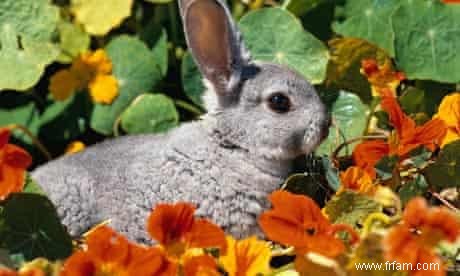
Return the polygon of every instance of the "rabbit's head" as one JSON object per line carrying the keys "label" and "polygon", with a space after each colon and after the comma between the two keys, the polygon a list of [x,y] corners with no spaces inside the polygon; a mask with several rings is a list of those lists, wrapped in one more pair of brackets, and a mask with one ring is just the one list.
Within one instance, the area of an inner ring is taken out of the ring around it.
{"label": "rabbit's head", "polygon": [[220,0],[180,0],[180,9],[183,20],[187,43],[208,87],[205,97],[206,106],[214,125],[215,134],[221,138],[222,143],[242,148],[256,155],[272,160],[291,160],[302,154],[311,153],[327,134],[329,119],[326,109],[312,85],[297,73],[281,65],[251,60],[250,54],[245,47],[228,10]]}

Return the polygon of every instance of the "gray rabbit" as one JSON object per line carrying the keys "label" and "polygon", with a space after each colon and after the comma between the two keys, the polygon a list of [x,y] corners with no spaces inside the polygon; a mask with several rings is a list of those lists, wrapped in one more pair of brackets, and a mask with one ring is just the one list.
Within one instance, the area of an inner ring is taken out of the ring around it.
{"label": "gray rabbit", "polygon": [[258,234],[257,217],[268,206],[267,196],[277,189],[292,169],[294,159],[300,155],[312,152],[327,134],[329,119],[325,108],[311,84],[297,73],[281,65],[254,61],[245,47],[228,10],[220,0],[181,0],[180,9],[189,48],[203,75],[207,90],[204,98],[208,112],[201,120],[185,124],[165,134],[155,135],[126,136],[95,145],[80,153],[64,157],[48,163],[32,172],[32,176],[43,188],[57,206],[60,215],[72,234],[78,235],[101,221],[111,219],[111,226],[132,239],[142,242],[149,242],[145,227],[148,215],[156,203],[185,201],[194,203],[197,207],[197,214],[209,218],[237,237]]}

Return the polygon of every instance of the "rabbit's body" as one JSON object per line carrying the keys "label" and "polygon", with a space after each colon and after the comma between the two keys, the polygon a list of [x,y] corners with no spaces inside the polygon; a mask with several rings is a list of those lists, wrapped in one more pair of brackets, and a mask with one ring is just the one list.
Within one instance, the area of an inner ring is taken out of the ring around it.
{"label": "rabbit's body", "polygon": [[185,124],[163,135],[149,135],[117,138],[92,147],[83,152],[48,163],[34,171],[32,175],[43,188],[58,207],[58,212],[73,234],[80,234],[96,223],[110,219],[111,225],[131,238],[141,241],[146,241],[145,222],[149,212],[156,203],[164,202],[190,201],[198,207],[198,215],[206,216],[234,235],[239,236],[258,233],[257,216],[267,205],[267,195],[278,187],[289,173],[293,161],[298,155],[311,153],[328,131],[328,117],[325,109],[314,89],[302,76],[284,66],[252,61],[242,42],[229,13],[219,0],[181,0],[180,5],[188,45],[209,88],[205,98],[208,114],[199,121]]}
{"label": "rabbit's body", "polygon": [[58,211],[72,234],[79,234],[103,220],[110,219],[113,227],[135,240],[146,241],[145,223],[148,215],[155,203],[185,201],[194,203],[197,207],[197,214],[206,216],[235,235],[246,235],[257,231],[256,216],[267,206],[267,194],[276,189],[288,172],[288,164],[254,161],[246,150],[230,145],[223,145],[221,138],[214,134],[205,121],[186,124],[164,136],[145,135],[120,138],[99,144],[81,153],[66,157],[51,163],[36,171],[33,176],[44,188],[54,202],[58,202]]}

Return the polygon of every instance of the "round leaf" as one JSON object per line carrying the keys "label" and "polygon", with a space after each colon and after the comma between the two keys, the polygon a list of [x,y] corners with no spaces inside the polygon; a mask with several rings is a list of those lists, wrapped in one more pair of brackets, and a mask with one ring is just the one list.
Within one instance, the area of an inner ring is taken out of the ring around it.
{"label": "round leaf", "polygon": [[161,79],[161,73],[157,64],[155,61],[155,57],[151,50],[142,42],[138,39],[123,35],[116,38],[110,42],[106,49],[113,65],[113,73],[117,80],[119,85],[119,95],[111,105],[96,104],[91,117],[91,127],[98,132],[107,135],[112,134],[114,124],[118,117],[135,98],[145,92],[151,90],[154,85]]}
{"label": "round leaf", "polygon": [[60,46],[61,50],[61,54],[59,55],[58,60],[63,63],[70,63],[77,56],[87,50],[90,44],[90,36],[82,29],[78,26],[66,21],[61,21],[58,26]]}
{"label": "round leaf", "polygon": [[44,257],[51,260],[61,259],[69,256],[72,251],[72,242],[70,237],[61,223],[53,205],[46,197],[36,194],[21,193],[11,195],[8,199],[1,203],[2,211],[0,214],[0,245],[11,253],[24,255],[26,260],[31,260],[38,257]]}
{"label": "round leaf", "polygon": [[418,1],[400,1],[403,3],[393,15],[393,28],[395,32],[395,42],[396,60],[397,64],[405,73],[409,79],[428,79],[443,82],[456,83],[460,82],[460,56],[458,53],[458,45],[460,45],[460,6],[456,5],[446,5],[441,3],[441,1],[420,0]]}
{"label": "round leaf", "polygon": [[294,69],[300,73],[311,82],[316,84],[320,83],[324,80],[326,73],[326,69],[329,56],[328,50],[322,42],[309,33],[304,30],[301,24],[296,17],[287,11],[277,8],[266,8],[259,10],[250,12],[243,17],[240,21],[240,27],[243,34],[244,40],[254,59],[273,62],[285,65]]}
{"label": "round leaf", "polygon": [[391,23],[391,16],[398,7],[401,1],[399,0],[387,0],[383,1],[365,0],[350,0],[345,7],[347,17],[345,21],[341,23],[334,24],[333,27],[336,32],[346,37],[362,38],[377,45],[388,52],[392,56],[394,56],[394,45],[393,47],[394,35]]}
{"label": "round leaf", "polygon": [[[342,143],[356,137],[361,136],[366,127],[367,117],[369,110],[368,106],[364,104],[357,95],[348,92],[340,91],[338,97],[332,105],[330,111],[333,119],[334,125],[330,128],[328,137],[318,148],[316,152],[317,154],[328,155],[338,147]],[[353,145],[348,148],[348,154],[352,151],[354,146]],[[343,150],[342,153],[347,153]]]}
{"label": "round leaf", "polygon": [[426,170],[424,174],[428,181],[431,186],[436,188],[436,190],[441,190],[446,188],[455,187],[460,187],[460,144],[460,140],[458,140],[444,146],[444,147],[435,163],[429,166]]}
{"label": "round leaf", "polygon": [[199,106],[203,106],[202,98],[205,88],[203,83],[202,76],[199,70],[190,53],[188,51],[183,57],[181,67],[181,74],[184,91],[188,98],[194,103]]}
{"label": "round leaf", "polygon": [[128,108],[123,113],[121,117],[121,125],[124,130],[130,134],[149,133],[157,133],[166,131],[178,125],[179,117],[173,102],[170,98],[160,94],[143,94],[136,98]]}
{"label": "round leaf", "polygon": [[59,16],[58,9],[50,4],[50,0],[38,0],[34,1],[24,0],[2,0],[0,3],[0,75],[0,90],[9,89],[23,91],[28,89],[37,83],[43,73],[46,66],[56,59],[59,52],[56,46],[51,43],[52,36],[56,28]]}
{"label": "round leaf", "polygon": [[131,15],[131,8],[134,0],[71,0],[71,10],[75,16],[76,21],[84,25],[87,32],[93,35],[105,35],[113,28],[119,26],[124,19]]}

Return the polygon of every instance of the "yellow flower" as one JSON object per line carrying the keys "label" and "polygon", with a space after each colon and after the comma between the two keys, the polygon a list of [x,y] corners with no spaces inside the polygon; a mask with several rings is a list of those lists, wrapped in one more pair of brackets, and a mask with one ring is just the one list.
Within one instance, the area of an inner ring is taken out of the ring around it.
{"label": "yellow flower", "polygon": [[267,243],[259,240],[254,236],[248,238],[243,240],[237,241],[232,236],[227,236],[227,254],[220,257],[220,261],[229,276],[253,276],[268,273],[270,269],[269,264],[271,256],[271,252]]}
{"label": "yellow flower", "polygon": [[85,145],[83,142],[79,141],[72,141],[67,147],[65,151],[65,154],[73,154],[84,150],[86,146]]}
{"label": "yellow flower", "polygon": [[460,139],[460,92],[456,92],[444,97],[439,107],[438,112],[434,117],[439,118],[444,121],[447,126],[447,133],[442,142],[441,147],[454,141],[455,140]]}
{"label": "yellow flower", "polygon": [[87,88],[93,101],[97,103],[111,104],[118,95],[118,83],[116,79],[112,74],[112,64],[108,56],[104,50],[100,49],[93,52],[84,53],[74,60],[70,68],[61,70],[56,73],[51,77],[49,89],[53,96],[57,100],[64,100],[77,91]]}

